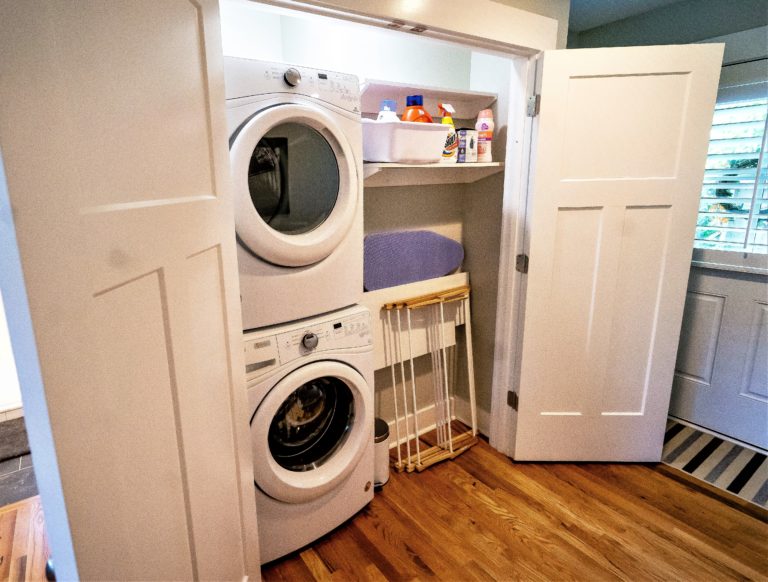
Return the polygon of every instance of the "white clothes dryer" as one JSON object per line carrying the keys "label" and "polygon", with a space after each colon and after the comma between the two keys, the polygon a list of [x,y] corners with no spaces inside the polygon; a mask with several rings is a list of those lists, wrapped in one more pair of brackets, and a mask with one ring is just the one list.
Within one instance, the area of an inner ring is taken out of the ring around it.
{"label": "white clothes dryer", "polygon": [[244,330],[264,327],[336,310],[359,302],[363,291],[362,135],[358,78],[352,75],[227,56],[224,60],[226,97]]}
{"label": "white clothes dryer", "polygon": [[374,453],[374,407],[373,350],[370,315],[366,308],[355,306],[335,313],[245,334],[245,354],[256,501],[262,563],[266,563],[304,546],[332,530],[364,507],[373,497]]}

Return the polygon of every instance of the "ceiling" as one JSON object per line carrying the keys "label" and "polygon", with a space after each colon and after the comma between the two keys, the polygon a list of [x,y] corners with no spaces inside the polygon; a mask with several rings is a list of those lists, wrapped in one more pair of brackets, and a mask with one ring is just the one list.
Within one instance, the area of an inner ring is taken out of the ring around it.
{"label": "ceiling", "polygon": [[569,23],[569,30],[579,32],[591,29],[609,23],[647,12],[663,6],[673,4],[682,0],[571,0]]}

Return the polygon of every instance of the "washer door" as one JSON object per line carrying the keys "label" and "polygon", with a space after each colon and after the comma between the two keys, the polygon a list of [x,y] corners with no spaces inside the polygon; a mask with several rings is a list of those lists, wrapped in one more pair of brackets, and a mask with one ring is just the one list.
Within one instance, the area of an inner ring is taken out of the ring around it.
{"label": "washer door", "polygon": [[230,150],[234,191],[236,228],[239,239],[252,253],[266,261],[280,266],[297,267],[313,264],[329,256],[344,238],[353,222],[358,201],[358,178],[351,146],[330,115],[320,108],[309,105],[279,104],[265,109],[253,115],[240,127],[231,140]]}
{"label": "washer door", "polygon": [[349,366],[335,361],[322,361],[309,364],[290,373],[272,388],[260,404],[251,420],[251,429],[255,484],[266,493],[277,500],[292,503],[301,503],[320,497],[341,483],[355,467],[372,440],[373,412],[372,389],[358,372]]}

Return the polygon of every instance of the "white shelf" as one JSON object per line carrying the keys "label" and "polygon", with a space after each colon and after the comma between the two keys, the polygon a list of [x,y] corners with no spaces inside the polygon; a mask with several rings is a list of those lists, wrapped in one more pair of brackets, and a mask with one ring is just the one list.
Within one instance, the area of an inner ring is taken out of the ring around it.
{"label": "white shelf", "polygon": [[502,162],[488,162],[490,163],[414,164],[376,163],[364,163],[364,187],[377,187],[466,183],[472,183],[489,176],[503,171],[504,167]]}
{"label": "white shelf", "polygon": [[450,103],[456,111],[453,118],[467,120],[476,118],[480,110],[488,108],[496,101],[497,95],[492,93],[436,88],[376,80],[369,80],[361,87],[361,109],[363,113],[376,115],[379,111],[381,101],[385,99],[392,99],[397,102],[398,114],[402,114],[408,95],[420,94],[424,96],[424,108],[434,116],[438,115],[437,102]]}

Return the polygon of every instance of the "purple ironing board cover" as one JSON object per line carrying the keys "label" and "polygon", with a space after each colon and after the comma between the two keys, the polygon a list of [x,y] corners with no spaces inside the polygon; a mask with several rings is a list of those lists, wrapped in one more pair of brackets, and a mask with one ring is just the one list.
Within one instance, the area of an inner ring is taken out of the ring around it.
{"label": "purple ironing board cover", "polygon": [[464,257],[464,249],[460,243],[431,231],[419,230],[376,233],[366,236],[364,243],[364,288],[369,291],[400,285],[447,275],[460,267]]}

